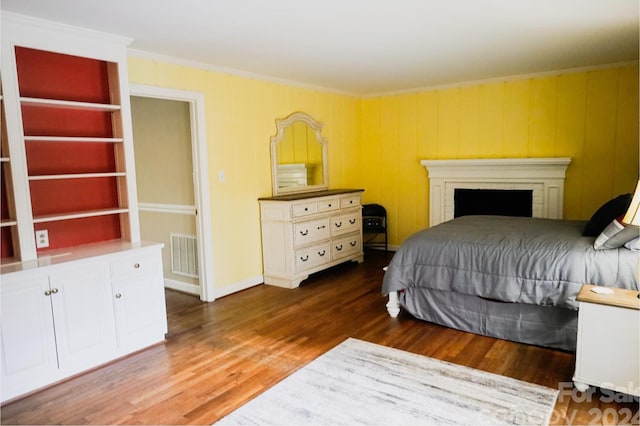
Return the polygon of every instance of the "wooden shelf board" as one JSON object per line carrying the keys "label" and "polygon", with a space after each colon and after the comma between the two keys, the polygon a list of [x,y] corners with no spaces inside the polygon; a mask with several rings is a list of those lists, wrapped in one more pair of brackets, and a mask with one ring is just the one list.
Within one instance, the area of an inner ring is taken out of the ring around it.
{"label": "wooden shelf board", "polygon": [[112,138],[90,137],[77,137],[55,136],[25,136],[24,139],[27,142],[64,142],[87,143],[119,143],[125,140],[122,138]]}
{"label": "wooden shelf board", "polygon": [[601,286],[590,285],[584,284],[576,299],[581,302],[593,303],[640,310],[640,299],[638,296],[638,290],[633,290],[611,287],[606,287],[612,291],[610,294],[601,294],[593,292],[592,289],[596,289]]}
{"label": "wooden shelf board", "polygon": [[102,111],[115,111],[120,110],[120,106],[111,104],[103,104],[87,102],[69,101],[52,99],[21,97],[20,100],[22,105],[52,107],[57,108],[78,109]]}
{"label": "wooden shelf board", "polygon": [[124,213],[128,212],[128,208],[114,208],[112,209],[96,210],[76,212],[72,212],[64,214],[48,215],[38,217],[34,217],[33,223],[41,223],[59,221],[83,218],[110,215]]}
{"label": "wooden shelf board", "polygon": [[17,225],[17,221],[13,220],[2,220],[0,223],[0,227],[6,227],[13,226]]}
{"label": "wooden shelf board", "polygon": [[51,180],[74,179],[99,178],[110,177],[115,177],[126,176],[126,172],[109,172],[105,173],[87,173],[67,174],[47,175],[29,176],[29,181],[44,180]]}

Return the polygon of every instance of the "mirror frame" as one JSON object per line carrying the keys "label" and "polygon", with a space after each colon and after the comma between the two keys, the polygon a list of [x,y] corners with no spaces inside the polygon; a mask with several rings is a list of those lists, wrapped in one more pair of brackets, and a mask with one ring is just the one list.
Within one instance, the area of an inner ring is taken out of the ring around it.
{"label": "mirror frame", "polygon": [[[271,137],[271,150],[272,182],[273,196],[327,190],[328,188],[328,180],[327,139],[322,136],[321,131],[324,124],[316,120],[306,113],[302,112],[295,112],[282,119],[276,119],[277,133]],[[309,126],[314,132],[317,142],[321,144],[322,156],[322,165],[323,183],[319,185],[296,186],[281,188],[278,185],[278,154],[277,150],[279,143],[283,140],[286,129],[297,122],[302,122]]]}

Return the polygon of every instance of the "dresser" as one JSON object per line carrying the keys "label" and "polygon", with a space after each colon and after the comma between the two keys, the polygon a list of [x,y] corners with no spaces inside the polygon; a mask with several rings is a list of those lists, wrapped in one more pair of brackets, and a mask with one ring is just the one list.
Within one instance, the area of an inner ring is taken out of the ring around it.
{"label": "dresser", "polygon": [[317,272],[347,261],[363,262],[362,232],[361,189],[335,189],[314,192],[283,195],[259,199],[260,204],[264,279],[265,284],[289,288],[295,288],[312,273]]}

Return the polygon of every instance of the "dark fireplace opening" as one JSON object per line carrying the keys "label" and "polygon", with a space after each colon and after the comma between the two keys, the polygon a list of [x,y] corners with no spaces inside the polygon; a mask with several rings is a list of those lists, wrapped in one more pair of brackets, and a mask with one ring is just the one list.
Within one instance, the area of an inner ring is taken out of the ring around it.
{"label": "dark fireplace opening", "polygon": [[454,191],[454,217],[458,217],[468,215],[494,215],[509,216],[532,217],[532,206],[533,190],[512,190],[490,189],[472,189],[456,188]]}

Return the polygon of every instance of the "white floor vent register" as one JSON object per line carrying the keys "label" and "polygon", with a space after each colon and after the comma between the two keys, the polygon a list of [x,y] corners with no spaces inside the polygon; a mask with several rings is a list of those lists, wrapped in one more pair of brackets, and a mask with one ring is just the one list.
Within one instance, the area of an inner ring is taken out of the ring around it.
{"label": "white floor vent register", "polygon": [[171,262],[172,273],[179,275],[195,278],[198,278],[197,237],[192,235],[173,233],[170,234]]}

